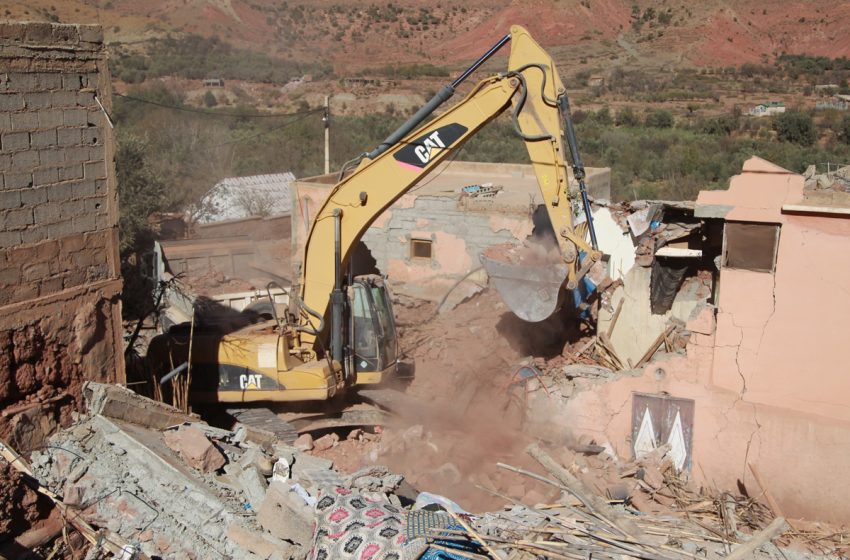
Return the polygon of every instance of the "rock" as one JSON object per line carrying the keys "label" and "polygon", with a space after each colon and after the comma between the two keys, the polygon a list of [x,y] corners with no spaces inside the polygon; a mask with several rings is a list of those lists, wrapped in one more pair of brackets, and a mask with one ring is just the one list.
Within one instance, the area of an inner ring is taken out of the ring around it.
{"label": "rock", "polygon": [[267,487],[266,479],[262,475],[257,468],[253,466],[249,466],[240,473],[238,477],[238,481],[246,498],[255,512],[260,509],[265,498]]}
{"label": "rock", "polygon": [[347,438],[348,440],[352,440],[359,441],[363,435],[364,431],[362,429],[358,428],[353,430],[348,434]]}
{"label": "rock", "polygon": [[271,461],[262,450],[256,447],[249,447],[243,454],[239,461],[240,465],[244,468],[254,465],[263,475],[267,477],[272,475],[273,465]]}
{"label": "rock", "polygon": [[314,448],[314,444],[312,434],[306,433],[300,436],[293,442],[293,446],[297,449],[301,451],[309,451]]}
{"label": "rock", "polygon": [[313,515],[311,510],[300,497],[291,492],[285,483],[277,482],[272,482],[268,489],[265,499],[257,514],[257,522],[274,537],[285,540],[289,540],[307,547],[312,539],[312,525]]}
{"label": "rock", "polygon": [[193,427],[182,427],[177,430],[166,432],[164,438],[166,445],[179,454],[186,463],[196,469],[205,472],[217,470],[224,466],[226,462],[225,457],[201,431]]}
{"label": "rock", "polygon": [[234,522],[228,529],[227,537],[231,543],[265,560],[281,560],[304,557],[306,552],[299,546],[260,532],[251,530]]}
{"label": "rock", "polygon": [[339,436],[335,433],[330,433],[318,439],[313,442],[313,449],[316,451],[323,451],[331,448],[337,445],[339,441]]}

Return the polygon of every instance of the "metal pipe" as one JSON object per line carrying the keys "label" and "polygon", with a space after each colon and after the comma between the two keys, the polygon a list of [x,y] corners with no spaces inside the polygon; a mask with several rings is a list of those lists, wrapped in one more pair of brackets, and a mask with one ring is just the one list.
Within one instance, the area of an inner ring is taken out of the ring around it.
{"label": "metal pipe", "polygon": [[569,102],[566,92],[559,96],[558,101],[559,109],[564,120],[564,133],[565,141],[569,148],[573,171],[575,177],[578,182],[582,202],[588,225],[588,229],[591,240],[591,244],[594,250],[598,250],[598,245],[591,210],[590,203],[588,198],[585,180],[586,175],[584,166],[579,153],[574,126],[571,116]]}
{"label": "metal pipe", "polygon": [[343,213],[341,209],[337,208],[333,210],[334,226],[334,288],[331,295],[332,314],[331,327],[331,358],[343,364],[343,316],[344,294],[342,287],[341,252],[341,221]]}
{"label": "metal pipe", "polygon": [[364,156],[373,160],[395,145],[410,132],[415,129],[442,104],[454,95],[456,88],[512,38],[509,33],[502,38],[482,56],[478,59],[457,78],[450,84],[442,87],[431,100],[430,100],[372,151]]}
{"label": "metal pipe", "polygon": [[168,373],[160,379],[159,384],[165,384],[180,373],[188,368],[189,363],[188,361],[183,363]]}

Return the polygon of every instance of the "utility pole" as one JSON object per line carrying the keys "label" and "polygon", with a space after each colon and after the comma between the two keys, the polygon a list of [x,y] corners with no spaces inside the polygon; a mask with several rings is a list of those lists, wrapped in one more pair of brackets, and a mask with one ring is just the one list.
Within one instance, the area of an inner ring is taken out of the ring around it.
{"label": "utility pole", "polygon": [[329,160],[330,162],[329,149],[329,127],[330,123],[329,100],[329,96],[326,95],[324,101],[324,111],[323,115],[324,131],[324,172],[326,175],[330,173],[330,167]]}

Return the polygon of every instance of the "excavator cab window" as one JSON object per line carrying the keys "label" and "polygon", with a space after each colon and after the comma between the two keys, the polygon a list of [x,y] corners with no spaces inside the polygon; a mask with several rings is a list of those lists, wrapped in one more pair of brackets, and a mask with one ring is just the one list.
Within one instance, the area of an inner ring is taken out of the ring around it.
{"label": "excavator cab window", "polygon": [[383,371],[397,361],[397,339],[390,300],[385,285],[369,280],[355,279],[353,286],[354,299],[351,303],[352,317],[352,342],[355,358],[355,370],[361,372]]}

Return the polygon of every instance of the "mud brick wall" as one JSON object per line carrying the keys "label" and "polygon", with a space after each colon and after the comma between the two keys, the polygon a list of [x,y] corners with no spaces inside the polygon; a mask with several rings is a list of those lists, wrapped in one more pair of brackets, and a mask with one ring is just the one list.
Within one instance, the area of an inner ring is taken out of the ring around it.
{"label": "mud brick wall", "polygon": [[0,437],[23,450],[37,446],[47,432],[71,420],[71,413],[80,407],[80,384],[86,379],[116,383],[124,380],[119,297],[121,285],[117,246],[117,204],[111,127],[104,113],[110,111],[110,83],[101,28],[94,26],[35,23],[0,23],[0,410]]}

